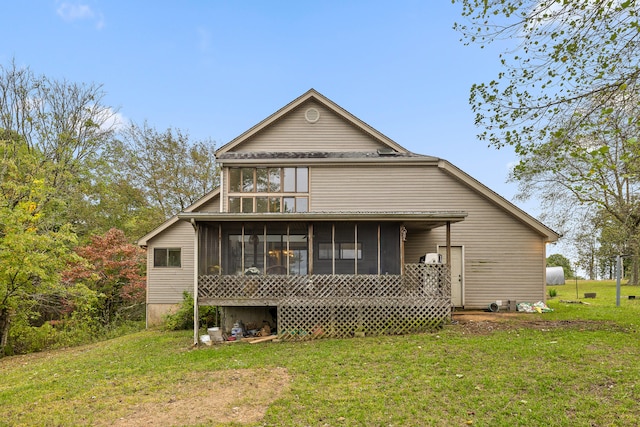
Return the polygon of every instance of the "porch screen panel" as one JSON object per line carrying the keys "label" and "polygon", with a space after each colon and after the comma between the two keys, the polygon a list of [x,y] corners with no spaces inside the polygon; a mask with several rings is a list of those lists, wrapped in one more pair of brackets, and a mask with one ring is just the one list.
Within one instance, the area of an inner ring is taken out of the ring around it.
{"label": "porch screen panel", "polygon": [[378,227],[377,223],[359,223],[357,226],[357,237],[358,247],[361,248],[362,254],[361,258],[357,259],[357,274],[378,274]]}
{"label": "porch screen panel", "polygon": [[242,227],[239,225],[234,225],[228,224],[223,229],[223,264],[222,269],[223,274],[228,275],[242,274]]}
{"label": "porch screen panel", "polygon": [[335,223],[335,243],[336,247],[335,256],[335,274],[355,274],[355,264],[357,259],[362,257],[362,249],[361,245],[356,245],[355,238],[355,223]]}
{"label": "porch screen panel", "polygon": [[333,274],[333,262],[332,223],[316,223],[313,228],[314,236],[313,240],[314,244],[314,260],[313,267],[314,269],[313,274]]}
{"label": "porch screen panel", "polygon": [[199,274],[219,274],[220,270],[219,249],[219,228],[218,224],[201,224],[199,228],[199,248],[198,252],[199,256]]}
{"label": "porch screen panel", "polygon": [[287,228],[286,224],[267,224],[267,261],[266,274],[287,274],[287,260],[288,256],[287,247]]}
{"label": "porch screen panel", "polygon": [[306,275],[309,273],[308,258],[308,228],[307,224],[293,223],[289,225],[289,274],[296,275]]}
{"label": "porch screen panel", "polygon": [[400,274],[400,224],[386,224],[382,223],[380,227],[380,254],[381,274]]}
{"label": "porch screen panel", "polygon": [[253,226],[245,226],[244,243],[244,265],[245,273],[253,271],[248,269],[253,267],[257,268],[260,274],[264,273],[265,244],[264,225],[255,225]]}

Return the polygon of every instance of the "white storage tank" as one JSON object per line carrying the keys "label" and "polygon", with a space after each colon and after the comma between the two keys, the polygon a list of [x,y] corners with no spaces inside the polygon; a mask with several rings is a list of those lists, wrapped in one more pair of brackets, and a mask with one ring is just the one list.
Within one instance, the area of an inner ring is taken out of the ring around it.
{"label": "white storage tank", "polygon": [[428,264],[435,264],[442,263],[442,255],[438,253],[427,253],[425,256],[425,263]]}

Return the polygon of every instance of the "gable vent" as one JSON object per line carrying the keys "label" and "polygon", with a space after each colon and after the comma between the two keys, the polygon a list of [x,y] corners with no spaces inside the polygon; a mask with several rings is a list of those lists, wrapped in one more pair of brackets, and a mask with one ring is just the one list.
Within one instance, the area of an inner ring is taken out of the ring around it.
{"label": "gable vent", "polygon": [[308,108],[305,112],[305,117],[306,121],[310,123],[314,123],[318,121],[320,117],[320,112],[315,108]]}

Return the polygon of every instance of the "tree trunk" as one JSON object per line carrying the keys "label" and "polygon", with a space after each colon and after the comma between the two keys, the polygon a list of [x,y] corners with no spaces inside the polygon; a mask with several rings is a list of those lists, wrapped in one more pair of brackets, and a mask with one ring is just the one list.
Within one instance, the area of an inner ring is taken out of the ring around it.
{"label": "tree trunk", "polygon": [[9,308],[5,307],[0,310],[0,357],[5,356],[5,350],[8,340],[9,331],[10,323],[10,313]]}
{"label": "tree trunk", "polygon": [[[595,252],[592,246],[590,253],[589,266],[589,273],[588,271],[589,280],[596,280],[596,276],[595,257]],[[576,278],[577,276],[577,272],[575,272]]]}
{"label": "tree trunk", "polygon": [[635,248],[631,259],[630,271],[629,276],[628,285],[638,285],[639,279],[640,263],[639,265],[640,256],[638,248]]}

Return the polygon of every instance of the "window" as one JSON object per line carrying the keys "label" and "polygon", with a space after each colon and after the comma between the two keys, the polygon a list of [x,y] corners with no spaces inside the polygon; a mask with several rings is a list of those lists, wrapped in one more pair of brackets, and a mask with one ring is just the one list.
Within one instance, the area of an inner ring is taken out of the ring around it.
{"label": "window", "polygon": [[308,212],[308,198],[306,197],[296,197],[296,201],[295,210],[297,212]]}
{"label": "window", "polygon": [[241,168],[242,182],[242,192],[253,192],[255,187],[254,184],[254,169],[250,168]]}
{"label": "window", "polygon": [[293,197],[287,197],[283,198],[284,205],[283,206],[283,212],[295,212],[295,198]]}
{"label": "window", "polygon": [[256,168],[256,191],[260,193],[268,192],[269,184],[269,179],[268,170],[265,168]]}
{"label": "window", "polygon": [[339,258],[345,260],[362,259],[362,243],[353,244],[355,243],[340,243]]}
{"label": "window", "polygon": [[281,180],[281,172],[280,168],[272,168],[270,169],[269,170],[269,187],[268,191],[271,192],[280,192],[281,190],[280,182]]}
{"label": "window", "polygon": [[240,212],[241,201],[241,197],[229,197],[229,212]]}
{"label": "window", "polygon": [[228,212],[240,212],[244,213],[265,212],[309,212],[309,200],[308,196],[309,186],[308,168],[304,167],[269,168],[262,167],[256,168],[245,168],[230,168],[229,173],[229,183]]}
{"label": "window", "polygon": [[331,260],[333,257],[333,244],[331,243],[319,243],[318,246],[318,259],[321,260]]}
{"label": "window", "polygon": [[[362,245],[361,243],[353,244],[355,243],[336,243],[336,260],[352,260],[356,259],[356,253],[357,255],[357,259],[361,260],[363,258]],[[333,243],[318,243],[318,260],[331,260],[333,257]]]}
{"label": "window", "polygon": [[268,212],[269,203],[267,197],[257,197],[256,200],[256,212]]}
{"label": "window", "polygon": [[297,168],[296,171],[296,191],[299,192],[308,192],[308,169],[306,168]]}
{"label": "window", "polygon": [[254,211],[253,206],[253,198],[242,198],[242,212],[245,213],[251,213]]}
{"label": "window", "polygon": [[283,168],[284,184],[284,192],[296,192],[296,168]]}
{"label": "window", "polygon": [[154,248],[154,267],[181,267],[181,248]]}

